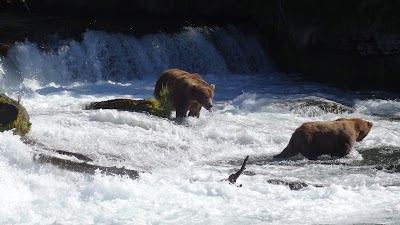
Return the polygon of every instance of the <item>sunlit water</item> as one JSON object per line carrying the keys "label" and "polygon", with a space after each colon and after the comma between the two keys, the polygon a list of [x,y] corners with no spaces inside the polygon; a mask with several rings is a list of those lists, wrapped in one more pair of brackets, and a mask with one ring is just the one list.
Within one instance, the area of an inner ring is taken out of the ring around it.
{"label": "sunlit water", "polygon": [[[327,86],[301,81],[295,77],[273,72],[266,56],[256,51],[258,43],[250,37],[240,36],[237,30],[222,30],[209,34],[209,29],[190,29],[174,35],[161,34],[149,35],[139,39],[129,36],[87,31],[82,42],[71,41],[59,44],[45,52],[33,43],[20,43],[1,61],[0,68],[2,91],[16,99],[20,96],[33,124],[28,138],[38,143],[32,145],[23,143],[18,136],[13,136],[11,131],[0,134],[0,223],[5,224],[398,224],[400,220],[400,174],[385,170],[375,170],[376,165],[399,164],[400,142],[400,101],[388,93],[343,91]],[[215,106],[211,113],[203,109],[199,118],[188,118],[181,123],[140,113],[111,110],[82,110],[89,102],[120,98],[151,98],[155,82],[160,72],[173,67],[200,72],[204,79],[216,85]],[[374,123],[373,131],[361,142],[356,144],[350,155],[342,159],[323,158],[315,162],[299,157],[283,161],[273,161],[272,156],[278,153],[286,146],[293,131],[305,121],[332,120],[339,117],[361,117]],[[76,161],[73,157],[59,155],[47,149],[63,150],[83,154],[92,158],[97,165],[123,167],[144,171],[136,181],[126,177],[84,174],[63,170],[51,165],[38,163],[32,157],[39,152]],[[315,105],[302,105],[310,99],[350,107],[355,111],[334,113],[327,112]],[[238,170],[247,154],[249,159],[246,171],[238,180],[240,187],[221,181]],[[306,182],[311,186],[295,191],[286,186],[267,183],[271,179]],[[249,61],[243,66],[232,66],[239,62],[228,51],[245,58],[261,58],[259,62]],[[171,54],[172,45],[182,48]],[[251,43],[251,47],[239,48],[245,43]],[[187,61],[179,65],[182,57]],[[228,41],[238,43],[229,45]]]}

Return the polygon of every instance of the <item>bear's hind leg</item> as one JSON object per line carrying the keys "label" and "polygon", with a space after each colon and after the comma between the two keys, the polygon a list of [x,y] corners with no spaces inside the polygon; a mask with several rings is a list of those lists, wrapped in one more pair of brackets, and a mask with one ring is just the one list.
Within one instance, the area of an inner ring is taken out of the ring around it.
{"label": "bear's hind leg", "polygon": [[298,151],[293,148],[289,146],[287,146],[280,154],[273,156],[274,159],[281,158],[287,158],[292,157],[298,154]]}

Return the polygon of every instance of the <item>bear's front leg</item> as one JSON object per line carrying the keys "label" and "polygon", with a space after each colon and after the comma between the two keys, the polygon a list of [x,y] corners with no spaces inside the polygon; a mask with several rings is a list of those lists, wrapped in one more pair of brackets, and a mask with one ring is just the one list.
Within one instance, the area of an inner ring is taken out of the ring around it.
{"label": "bear's front leg", "polygon": [[336,156],[341,158],[349,154],[353,146],[354,145],[350,142],[344,142],[342,146],[338,146],[338,147],[331,155],[331,157]]}
{"label": "bear's front leg", "polygon": [[192,103],[189,108],[190,111],[189,112],[188,116],[196,117],[199,118],[199,114],[202,106],[200,104],[196,103]]}

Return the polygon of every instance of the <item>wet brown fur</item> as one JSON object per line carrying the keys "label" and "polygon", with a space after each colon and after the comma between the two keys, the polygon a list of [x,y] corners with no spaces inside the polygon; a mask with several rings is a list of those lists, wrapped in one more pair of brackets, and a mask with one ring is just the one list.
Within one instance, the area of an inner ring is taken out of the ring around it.
{"label": "wet brown fur", "polygon": [[154,91],[154,95],[156,99],[160,99],[160,92],[163,86],[167,86],[171,94],[170,99],[171,102],[176,111],[176,118],[189,116],[199,117],[201,108],[201,106],[205,108],[210,111],[213,106],[212,100],[214,96],[215,84],[209,84],[205,81],[196,73],[189,73],[185,71],[178,69],[169,69],[162,73],[156,83]]}
{"label": "wet brown fur", "polygon": [[294,156],[300,153],[307,158],[313,160],[317,159],[318,156],[323,155],[328,155],[342,157],[346,156],[350,151],[356,141],[359,142],[363,140],[369,133],[373,125],[371,122],[356,118],[340,118],[336,120],[324,122],[320,121],[303,123],[300,127],[295,130],[286,148],[279,154],[273,157],[276,158],[286,158]]}

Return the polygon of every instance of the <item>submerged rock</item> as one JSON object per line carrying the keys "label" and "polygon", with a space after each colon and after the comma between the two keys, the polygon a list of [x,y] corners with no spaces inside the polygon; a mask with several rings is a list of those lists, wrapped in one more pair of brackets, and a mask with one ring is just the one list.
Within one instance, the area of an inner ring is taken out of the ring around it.
{"label": "submerged rock", "polygon": [[314,96],[305,97],[305,98],[289,100],[283,104],[289,108],[290,111],[301,114],[301,115],[314,116],[320,115],[322,113],[332,113],[336,114],[349,113],[353,113],[354,109],[353,108],[333,101],[318,97]]}
{"label": "submerged rock", "polygon": [[291,189],[289,190],[299,190],[310,185],[316,187],[323,187],[323,185],[315,184],[308,184],[304,182],[298,181],[287,181],[276,179],[270,179],[272,180],[268,180],[267,182],[274,185],[282,185],[287,186]]}
{"label": "submerged rock", "polygon": [[[51,164],[57,166],[62,169],[88,174],[96,174],[96,171],[106,175],[117,175],[126,176],[132,179],[136,179],[139,178],[139,171],[128,169],[124,167],[119,168],[115,167],[108,167],[90,164],[86,162],[76,162],[69,160],[43,154],[38,154],[33,158],[39,162]],[[84,155],[62,151],[68,155],[75,156],[80,155],[81,158]]]}
{"label": "submerged rock", "polygon": [[377,170],[381,170],[389,172],[393,172],[398,173],[400,172],[400,164],[392,164],[390,165],[381,165],[375,166],[376,171]]}
{"label": "submerged rock", "polygon": [[8,130],[13,130],[15,135],[16,134],[23,136],[28,133],[30,129],[31,125],[29,120],[29,116],[25,108],[18,101],[14,100],[3,94],[0,94],[0,132]]}

